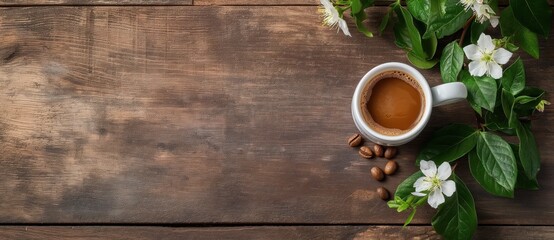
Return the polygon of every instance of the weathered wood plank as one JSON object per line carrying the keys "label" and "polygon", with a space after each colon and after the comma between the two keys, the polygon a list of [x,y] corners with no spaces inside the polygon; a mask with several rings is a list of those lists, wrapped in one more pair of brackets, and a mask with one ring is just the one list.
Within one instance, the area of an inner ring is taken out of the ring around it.
{"label": "weathered wood plank", "polygon": [[[0,0],[0,6],[21,6],[44,5],[192,5],[194,1],[194,5],[220,5],[224,6],[241,5],[306,5],[319,5],[319,0],[193,0],[117,0],[19,0],[15,1],[11,0]],[[394,2],[394,0],[375,0],[375,6],[387,6]],[[500,0],[500,5],[507,5],[508,0]],[[548,0],[550,5],[554,5],[554,0]]]}
{"label": "weathered wood plank", "polygon": [[[272,0],[194,0],[194,5],[318,5],[320,0],[278,0],[280,1]],[[394,0],[376,0],[374,4],[377,6],[387,6],[396,1]],[[503,6],[508,5],[509,0],[499,0],[499,5]],[[554,5],[554,0],[548,0],[550,5]]]}
{"label": "weathered wood plank", "polygon": [[[66,227],[20,226],[22,227],[0,227],[0,239],[15,239],[42,240],[53,239],[57,240],[74,239],[85,239],[89,240],[100,239],[131,239],[135,240],[160,239],[192,239],[196,240],[209,239],[348,239],[363,240],[386,239],[441,239],[430,226],[410,226],[406,228],[399,226],[295,226],[272,227],[268,226],[234,227],[206,227],[202,228],[174,227],[86,227],[82,226]],[[552,239],[554,235],[554,227],[534,226],[480,226],[476,232],[474,239],[504,239],[508,240],[531,239]]]}
{"label": "weathered wood plank", "polygon": [[[355,33],[351,39],[321,26],[313,6],[290,7],[76,7],[0,8],[0,140],[0,222],[100,223],[113,222],[138,223],[209,223],[213,222],[312,223],[403,223],[405,216],[387,208],[385,203],[376,197],[373,190],[382,185],[393,190],[401,180],[416,170],[413,161],[418,149],[434,129],[449,122],[474,123],[473,115],[466,102],[435,109],[430,125],[418,139],[399,150],[400,171],[382,183],[374,182],[368,173],[371,166],[385,164],[383,160],[367,161],[359,158],[355,149],[347,147],[346,138],[355,131],[349,108],[352,93],[359,79],[373,66],[388,61],[406,62],[405,53],[394,45],[391,35],[369,39]],[[542,191],[518,191],[515,199],[495,198],[484,192],[471,178],[464,162],[456,169],[474,192],[481,224],[554,224],[554,180],[553,115],[550,109],[533,125],[543,158],[543,167],[539,175]],[[554,41],[542,41],[541,60],[534,60],[523,54],[529,83],[554,91],[550,76],[554,76]],[[370,14],[369,28],[375,29],[386,8],[373,8]],[[433,210],[421,210],[414,223],[429,223]],[[440,83],[438,70],[423,71],[432,86]]]}
{"label": "weathered wood plank", "polygon": [[13,6],[36,5],[192,5],[193,0],[14,0],[0,0],[0,6]]}

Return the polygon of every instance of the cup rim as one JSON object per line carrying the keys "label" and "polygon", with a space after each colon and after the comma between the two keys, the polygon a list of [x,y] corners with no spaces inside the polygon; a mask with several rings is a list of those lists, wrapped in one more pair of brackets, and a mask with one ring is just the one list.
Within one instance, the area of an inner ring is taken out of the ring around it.
{"label": "cup rim", "polygon": [[[398,62],[388,62],[379,65],[371,69],[362,77],[355,90],[352,101],[353,101],[353,112],[355,119],[354,119],[360,127],[371,135],[383,141],[392,143],[408,139],[418,134],[428,122],[432,109],[432,95],[430,87],[424,76],[416,69],[406,64]],[[423,113],[418,123],[411,129],[407,132],[400,135],[391,136],[382,134],[370,128],[363,118],[360,101],[363,89],[372,78],[383,72],[394,70],[405,72],[414,78],[420,86],[424,95],[425,103]]]}

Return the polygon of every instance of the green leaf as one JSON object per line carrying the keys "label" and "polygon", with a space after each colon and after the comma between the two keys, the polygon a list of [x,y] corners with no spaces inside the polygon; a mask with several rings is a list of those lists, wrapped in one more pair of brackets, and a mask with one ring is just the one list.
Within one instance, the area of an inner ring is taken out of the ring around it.
{"label": "green leaf", "polygon": [[361,11],[356,14],[353,15],[354,19],[355,17],[356,26],[359,32],[360,32],[366,36],[367,37],[373,37],[373,36],[372,32],[369,31],[363,23],[364,20],[367,19],[367,16],[365,12],[363,11]]}
{"label": "green leaf", "polygon": [[503,10],[500,18],[500,22],[501,32],[503,36],[513,36],[513,41],[518,44],[521,48],[534,58],[539,59],[539,46],[537,34],[520,24],[518,20],[514,16],[512,8],[509,6]]}
{"label": "green leaf", "polygon": [[459,4],[459,0],[446,0],[445,7],[445,12],[443,13],[440,11],[431,11],[427,23],[427,30],[423,36],[423,38],[430,38],[432,33],[436,33],[436,37],[439,39],[452,34],[456,32],[462,28],[466,22],[472,15],[472,11],[466,11],[463,5]]}
{"label": "green leaf", "polygon": [[486,111],[483,117],[485,121],[485,126],[488,130],[495,131],[500,131],[504,133],[512,136],[516,135],[515,130],[509,127],[508,121],[501,106],[497,106],[497,108],[495,108],[495,112],[492,112]]}
{"label": "green leaf", "polygon": [[544,36],[548,36],[550,31],[551,26],[552,14],[551,8],[546,0],[510,0],[510,5],[513,9],[514,16],[521,24],[529,29],[534,32],[540,34]]}
{"label": "green leaf", "polygon": [[496,103],[497,85],[496,80],[492,78],[487,76],[479,77],[471,76],[467,70],[463,70],[461,73],[461,81],[466,85],[468,92],[468,101],[473,105],[484,108],[492,112],[494,108]]}
{"label": "green leaf", "polygon": [[518,58],[515,62],[506,69],[504,71],[501,81],[502,88],[508,91],[514,95],[518,94],[520,92],[524,89],[525,85],[525,74],[523,62]]}
{"label": "green leaf", "polygon": [[392,13],[392,8],[389,8],[389,9],[386,14],[383,18],[379,26],[379,33],[382,34],[387,27],[389,23],[390,18]]}
{"label": "green leaf", "polygon": [[353,14],[356,14],[362,10],[362,4],[360,0],[351,0],[351,10]]}
{"label": "green leaf", "polygon": [[407,7],[410,12],[414,17],[416,19],[420,21],[425,23],[428,21],[430,9],[430,1],[412,0],[407,0],[406,3]]}
{"label": "green leaf", "polygon": [[481,34],[481,32],[482,34],[489,25],[490,27],[490,21],[487,21],[483,23],[481,23],[478,21],[473,21],[470,28],[470,37],[471,43],[477,44],[476,43]]}
{"label": "green leaf", "polygon": [[395,198],[406,199],[412,195],[411,193],[415,191],[415,189],[413,186],[417,179],[423,176],[424,176],[422,172],[418,171],[413,174],[407,178],[399,185],[398,186],[395,192]]}
{"label": "green leaf", "polygon": [[499,136],[488,132],[481,132],[480,137],[478,138],[476,150],[469,155],[469,159],[470,171],[479,184],[487,191],[493,195],[507,197],[513,197],[513,193],[517,176],[517,166],[515,157],[509,144]]}
{"label": "green leaf", "polygon": [[[416,55],[424,59],[428,57],[423,48],[421,40],[421,36],[417,28],[414,23],[413,17],[407,9],[401,6],[397,6],[395,9],[396,14],[398,18],[399,22],[395,24],[395,36],[398,40],[399,37],[407,44],[404,44],[411,47],[405,48],[409,53],[410,49]],[[397,32],[401,32],[401,36],[399,36],[398,36]]]}
{"label": "green leaf", "polygon": [[[525,175],[523,167],[521,163],[521,161],[518,155],[517,154],[515,155],[518,169],[518,174],[516,182],[516,188],[521,189],[535,190],[539,189],[539,185],[537,180],[536,178],[530,179]],[[515,153],[519,152],[519,148],[518,145],[510,144],[514,153]]]}
{"label": "green leaf", "polygon": [[424,39],[422,39],[422,45],[423,49],[426,54],[426,59],[433,62],[436,62],[431,60],[434,56],[437,49],[438,41],[434,34],[430,38]]}
{"label": "green leaf", "polygon": [[537,174],[540,169],[540,157],[539,153],[534,136],[530,129],[526,126],[523,125],[518,122],[516,125],[516,132],[518,137],[520,141],[519,150],[518,154],[525,174],[528,179],[536,179]]}
{"label": "green leaf", "polygon": [[416,54],[415,52],[411,51],[407,53],[407,57],[410,62],[417,67],[423,69],[429,69],[436,65],[438,62],[438,60],[437,59],[431,60],[427,60],[417,55]]}
{"label": "green leaf", "polygon": [[444,162],[451,162],[460,158],[466,154],[474,148],[476,144],[479,132],[469,126],[462,124],[451,124],[435,132],[431,140],[425,145],[416,158],[416,165],[419,165],[420,160],[433,160],[438,165]]}
{"label": "green leaf", "polygon": [[455,40],[446,46],[443,51],[440,61],[440,68],[442,80],[446,83],[451,82],[455,82],[462,67],[464,58],[464,53],[461,47],[457,43]]}
{"label": "green leaf", "polygon": [[451,197],[447,197],[445,203],[439,206],[438,210],[432,220],[432,224],[436,232],[443,236],[446,239],[471,239],[471,238],[477,227],[477,217],[474,200],[469,190],[459,177],[454,174],[454,180],[456,184],[456,192]]}
{"label": "green leaf", "polygon": [[403,226],[404,227],[406,227],[413,219],[416,213],[416,208],[413,208],[412,212],[410,214],[407,218]]}
{"label": "green leaf", "polygon": [[515,102],[516,102],[513,95],[509,92],[504,89],[503,88],[501,98],[502,108],[507,120],[508,126],[510,128],[514,128],[518,120],[517,121],[517,116],[514,112],[513,110]]}
{"label": "green leaf", "polygon": [[[514,110],[520,117],[525,116],[530,116],[535,110],[535,106],[542,100],[545,93],[545,91],[541,89],[532,87],[527,87],[519,93],[516,98],[519,102],[515,103]],[[525,96],[526,97],[526,101],[520,101],[520,99]]]}

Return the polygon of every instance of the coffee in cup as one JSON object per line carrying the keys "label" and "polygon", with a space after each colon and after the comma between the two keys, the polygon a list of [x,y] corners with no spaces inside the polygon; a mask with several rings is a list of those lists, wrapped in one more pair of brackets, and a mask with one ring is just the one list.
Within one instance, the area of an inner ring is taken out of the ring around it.
{"label": "coffee in cup", "polygon": [[381,145],[396,146],[404,144],[414,139],[423,129],[429,120],[433,107],[452,103],[463,100],[467,97],[467,90],[464,84],[460,82],[445,83],[431,88],[422,74],[411,66],[402,63],[390,62],[376,66],[363,76],[355,90],[352,101],[351,109],[354,122],[361,134],[368,140]]}
{"label": "coffee in cup", "polygon": [[385,71],[377,75],[367,82],[363,89],[360,101],[363,118],[369,127],[378,132],[385,135],[394,136],[400,135],[407,132],[414,127],[415,127],[421,118],[425,104],[425,100],[422,88],[413,77],[406,73],[399,71]]}

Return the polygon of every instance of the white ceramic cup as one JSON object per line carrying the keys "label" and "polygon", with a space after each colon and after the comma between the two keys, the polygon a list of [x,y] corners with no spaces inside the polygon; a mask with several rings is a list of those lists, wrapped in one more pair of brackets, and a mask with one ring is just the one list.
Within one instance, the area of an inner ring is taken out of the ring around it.
{"label": "white ceramic cup", "polygon": [[[396,62],[389,62],[377,66],[369,71],[359,82],[354,93],[351,106],[354,123],[362,135],[368,140],[386,146],[396,146],[404,144],[414,139],[423,129],[429,121],[433,107],[451,103],[466,99],[467,95],[467,90],[464,84],[460,82],[456,82],[443,84],[430,88],[424,76],[419,71],[408,65]],[[379,74],[388,71],[400,71],[406,73],[414,78],[420,86],[422,90],[425,104],[421,117],[415,127],[400,135],[384,135],[370,128],[363,118],[361,107],[361,102],[362,92],[365,86],[373,80]]]}

